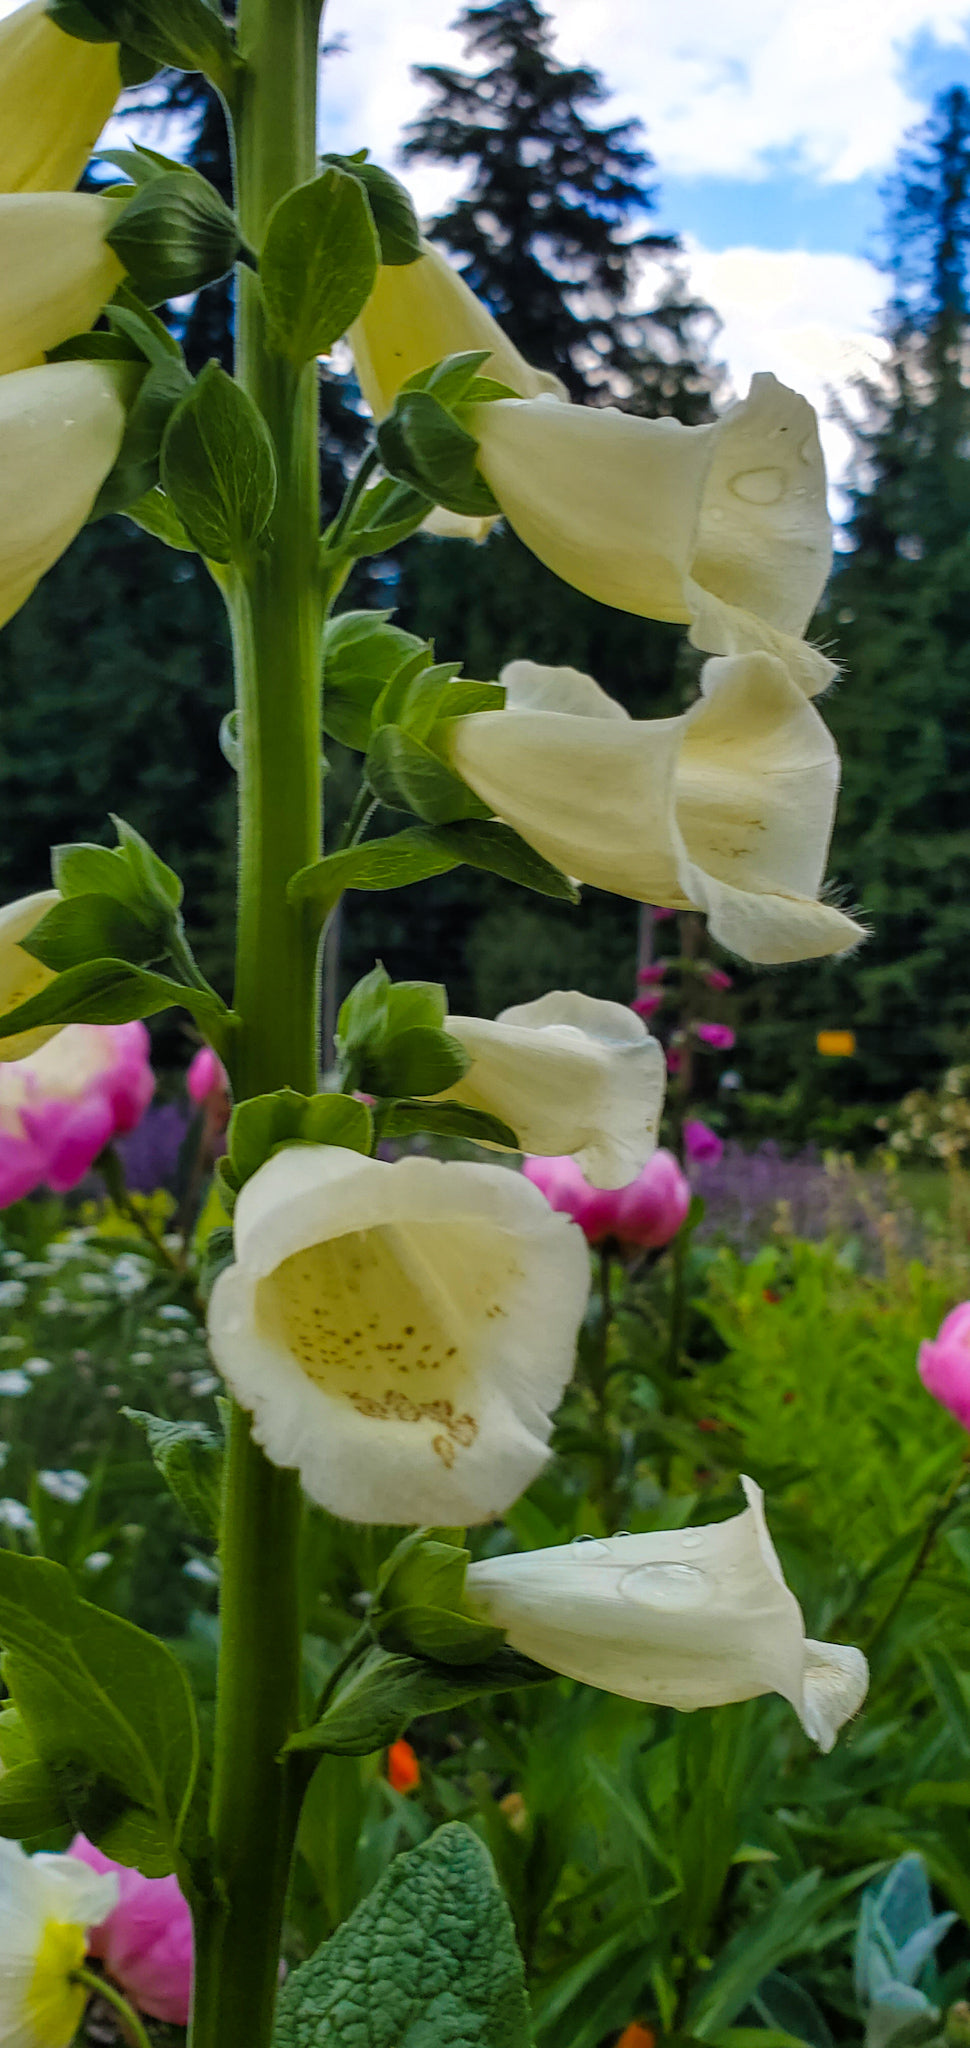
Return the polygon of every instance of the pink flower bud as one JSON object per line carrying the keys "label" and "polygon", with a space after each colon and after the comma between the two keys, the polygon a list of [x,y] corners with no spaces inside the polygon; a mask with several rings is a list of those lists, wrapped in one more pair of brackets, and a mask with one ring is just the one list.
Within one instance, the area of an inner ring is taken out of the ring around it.
{"label": "pink flower bud", "polygon": [[553,1209],[569,1216],[580,1226],[590,1243],[596,1243],[612,1233],[613,1208],[618,1192],[595,1189],[587,1181],[573,1158],[566,1156],[527,1156],[522,1171],[544,1195]]}
{"label": "pink flower bud", "polygon": [[726,971],[716,968],[711,968],[706,971],[704,978],[708,987],[718,991],[729,991],[733,986],[733,979]]}
{"label": "pink flower bud", "polygon": [[68,1025],[33,1054],[19,1061],[0,1063],[0,1209],[45,1183],[55,1193],[65,1193],[78,1185],[109,1141],[135,1128],[153,1095],[154,1081],[149,1062],[150,1039],[143,1022],[135,1021],[116,1026]]}
{"label": "pink flower bud", "polygon": [[662,1006],[664,998],[660,992],[641,995],[634,999],[630,1007],[642,1019],[647,1020],[655,1014]]}
{"label": "pink flower bud", "polygon": [[694,1026],[698,1040],[712,1050],[727,1051],[733,1049],[736,1041],[735,1034],[732,1028],[720,1023],[701,1023]]}
{"label": "pink flower bud", "polygon": [[181,2026],[187,2025],[190,2011],[193,1947],[191,1914],[174,1875],[151,1880],[107,1857],[82,1835],[76,1836],[68,1852],[95,1871],[116,1873],[121,1897],[116,1908],[89,1936],[89,1953],[101,1961],[110,1977],[144,2015]]}
{"label": "pink flower bud", "polygon": [[682,1054],[680,1050],[671,1047],[666,1050],[666,1063],[668,1074],[675,1075],[680,1072],[682,1065]]}
{"label": "pink flower bud", "polygon": [[201,1107],[216,1091],[228,1093],[229,1085],[227,1073],[221,1061],[211,1048],[203,1045],[194,1056],[186,1074],[186,1088],[192,1102]]}
{"label": "pink flower bud", "polygon": [[667,1243],[681,1227],[690,1205],[691,1189],[679,1165],[670,1152],[661,1149],[653,1155],[635,1181],[617,1191],[591,1188],[572,1158],[526,1158],[523,1170],[556,1210],[571,1216],[593,1246],[612,1236],[621,1243],[643,1249],[656,1249]]}
{"label": "pink flower bud", "polygon": [[918,1371],[924,1386],[966,1429],[970,1430],[970,1302],[963,1302],[947,1315],[941,1325],[936,1338],[920,1344],[918,1357]]}
{"label": "pink flower bud", "polygon": [[723,1154],[724,1146],[722,1139],[707,1125],[699,1119],[687,1119],[683,1128],[684,1147],[688,1158],[692,1163],[713,1162],[719,1160]]}
{"label": "pink flower bud", "polygon": [[665,959],[638,969],[636,978],[639,985],[646,986],[662,982],[665,976],[668,963]]}

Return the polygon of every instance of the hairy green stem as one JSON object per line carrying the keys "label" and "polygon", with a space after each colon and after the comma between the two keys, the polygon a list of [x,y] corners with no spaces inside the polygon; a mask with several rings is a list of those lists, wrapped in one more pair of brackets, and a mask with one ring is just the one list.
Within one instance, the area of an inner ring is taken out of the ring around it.
{"label": "hairy green stem", "polygon": [[118,2016],[126,2039],[136,2048],[151,2048],[150,2039],[138,2015],[124,1996],[107,1980],[85,1967],[80,1967],[72,1973],[73,1980],[105,2001]]}
{"label": "hairy green stem", "polygon": [[[267,345],[257,279],[245,271],[240,279],[236,375],[270,426],[278,462],[278,496],[267,539],[249,573],[228,578],[227,591],[235,655],[240,737],[239,791],[240,849],[235,1005],[241,1021],[230,1055],[236,1101],[286,1085],[312,1094],[318,1072],[316,935],[302,908],[287,904],[287,881],[321,853],[320,627],[316,365],[298,373]],[[222,1532],[221,1636],[211,1817],[218,1896],[202,1906],[196,1919],[196,1981],[191,2048],[268,2048],[272,2033],[281,1928],[297,1816],[294,1778],[278,1760],[299,1713],[300,1627],[297,1576],[300,1498],[296,1476],[271,1465],[254,1442],[245,1413],[233,1408]],[[235,111],[239,214],[247,243],[260,248],[268,214],[284,193],[315,175],[318,0],[240,0],[238,42],[246,66]]]}

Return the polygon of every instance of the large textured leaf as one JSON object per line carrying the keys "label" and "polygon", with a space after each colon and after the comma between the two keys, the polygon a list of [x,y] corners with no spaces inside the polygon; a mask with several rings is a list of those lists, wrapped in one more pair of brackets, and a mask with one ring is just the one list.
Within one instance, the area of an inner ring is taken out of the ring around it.
{"label": "large textured leaf", "polygon": [[533,2040],[522,1967],[507,1906],[485,1847],[471,1830],[456,1822],[440,1829],[430,1840],[395,1860],[377,1887],[333,1938],[289,1978],[280,1995],[274,2048],[530,2048]]}

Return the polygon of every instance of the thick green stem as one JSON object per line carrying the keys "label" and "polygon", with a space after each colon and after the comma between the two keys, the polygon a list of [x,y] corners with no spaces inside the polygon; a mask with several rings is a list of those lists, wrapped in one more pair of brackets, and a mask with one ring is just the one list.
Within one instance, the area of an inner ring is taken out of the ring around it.
{"label": "thick green stem", "polygon": [[[267,539],[250,574],[230,578],[227,592],[235,650],[240,737],[240,875],[235,1002],[241,1021],[231,1052],[236,1100],[284,1086],[314,1092],[318,1065],[316,935],[302,911],[287,904],[287,881],[321,853],[319,521],[316,374],[312,364],[300,375],[267,347],[257,281],[247,271],[241,276],[236,375],[267,420],[276,450],[280,488]],[[245,1413],[233,1410],[222,1538],[221,1638],[211,1819],[219,1899],[202,1906],[196,1921],[196,1986],[191,2048],[266,2048],[272,2036],[281,1928],[296,1821],[293,1777],[279,1763],[280,1750],[298,1720],[300,1644],[297,1574],[300,1498],[295,1475],[271,1466],[254,1442]],[[318,0],[241,0],[238,13],[239,48],[247,66],[235,109],[239,212],[246,241],[259,249],[269,213],[282,194],[315,175]]]}

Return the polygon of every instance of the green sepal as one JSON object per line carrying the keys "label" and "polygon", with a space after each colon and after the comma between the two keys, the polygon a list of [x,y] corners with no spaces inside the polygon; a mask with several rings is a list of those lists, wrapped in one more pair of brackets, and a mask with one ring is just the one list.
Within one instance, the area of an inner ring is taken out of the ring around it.
{"label": "green sepal", "polygon": [[80,893],[54,904],[22,943],[23,949],[56,974],[105,956],[142,966],[161,957],[166,949],[164,932],[151,928],[134,911],[110,895]]}
{"label": "green sepal", "polygon": [[144,1432],[154,1465],[185,1515],[191,1527],[206,1538],[218,1539],[220,1528],[224,1447],[221,1437],[201,1422],[187,1420],[172,1422],[145,1411],[122,1406],[121,1413]]}
{"label": "green sepal", "polygon": [[382,1097],[437,1095],[458,1083],[471,1065],[471,1058],[458,1041],[442,1030],[420,1027],[402,1031],[392,1037],[386,1049],[375,1057],[363,1060],[359,1086]]}
{"label": "green sepal", "polygon": [[231,99],[240,61],[222,17],[206,0],[83,0],[49,0],[47,11],[51,19],[68,33],[87,41],[115,41],[134,50],[157,66],[170,66],[178,70],[204,72],[227,99]]}
{"label": "green sepal", "polygon": [[327,917],[346,888],[379,891],[412,885],[468,864],[549,896],[572,902],[580,900],[576,886],[529,846],[511,828],[496,821],[470,820],[436,828],[420,825],[331,855],[300,871],[291,880],[288,893],[292,902],[312,902],[322,920]]}
{"label": "green sepal", "polygon": [[382,1566],[367,1621],[380,1642],[388,1649],[458,1667],[485,1662],[504,1645],[504,1632],[463,1612],[465,1578],[471,1554],[467,1549],[443,1541],[428,1531],[418,1531],[404,1539]]}
{"label": "green sepal", "polygon": [[167,928],[181,905],[183,889],[179,876],[157,856],[147,840],[117,814],[111,814],[119,842],[113,849],[85,842],[63,844],[52,849],[51,860],[53,884],[66,899],[94,894],[107,896],[136,911],[145,923],[163,923]]}
{"label": "green sepal", "polygon": [[174,172],[189,177],[200,175],[193,171],[192,167],[142,145],[135,144],[130,147],[103,149],[96,152],[94,162],[106,162],[119,169],[136,185],[150,184]]}
{"label": "green sepal", "polygon": [[351,158],[328,152],[323,155],[321,162],[353,175],[364,187],[379,239],[381,265],[389,267],[401,267],[415,261],[421,253],[421,234],[418,220],[410,194],[396,178],[363,155]]}
{"label": "green sepal", "polygon": [[441,825],[469,819],[488,819],[489,809],[425,742],[398,726],[385,725],[374,734],[367,751],[364,774],[376,796],[391,809],[411,812],[428,824]]}
{"label": "green sepal", "polygon": [[47,1024],[62,1026],[72,1023],[118,1024],[153,1015],[174,1006],[188,1009],[213,1047],[223,1049],[232,1014],[213,991],[190,987],[155,972],[132,966],[123,960],[101,959],[67,969],[33,996],[0,1017],[0,1058],[3,1038]]}
{"label": "green sepal", "polygon": [[472,817],[446,825],[436,833],[436,839],[447,844],[461,862],[555,899],[576,903],[580,900],[580,891],[571,880],[536,851],[509,826],[495,819]]}
{"label": "green sepal", "polygon": [[490,1694],[548,1682],[551,1673],[506,1647],[483,1662],[456,1669],[374,1647],[342,1678],[322,1716],[312,1726],[292,1736],[285,1747],[290,1752],[322,1751],[333,1754],[366,1755],[396,1740],[417,1717],[457,1707]]}
{"label": "green sepal", "polygon": [[149,307],[197,291],[230,271],[242,246],[237,221],[212,185],[197,173],[179,169],[139,184],[124,204],[120,217],[104,238],[124,266],[134,288]]}
{"label": "green sepal", "polygon": [[416,982],[392,983],[380,963],[349,994],[339,1012],[336,1034],[344,1083],[383,1096],[439,1093],[459,1080],[471,1062],[464,1050],[443,1028],[447,1010],[447,992],[438,984]]}
{"label": "green sepal", "polygon": [[419,1133],[448,1140],[456,1140],[517,1151],[522,1149],[516,1132],[501,1120],[487,1112],[456,1102],[412,1101],[390,1100],[382,1103],[374,1118],[379,1139],[403,1138]]}
{"label": "green sepal", "polygon": [[453,353],[428,366],[411,373],[400,388],[403,394],[418,392],[428,393],[449,410],[467,400],[468,393],[480,383],[479,372],[489,357],[489,350],[478,350]]}
{"label": "green sepal", "polygon": [[[433,507],[433,501],[428,495],[389,478],[382,478],[378,483],[368,488],[357,503],[349,526],[343,532],[338,545],[339,553],[357,558],[383,553],[409,538],[426,520]],[[328,553],[329,533],[325,533],[321,544],[324,561]]]}
{"label": "green sepal", "polygon": [[517,1949],[511,1915],[488,1852],[478,1835],[461,1823],[450,1822],[417,1847],[396,1857],[375,1887],[333,1937],[290,1974],[279,1995],[273,2048],[360,2048],[379,2041],[382,2048],[533,2048],[534,2041],[522,1962]]}
{"label": "green sepal", "polygon": [[221,1182],[235,1194],[278,1149],[296,1144],[331,1145],[369,1154],[372,1136],[371,1116],[366,1105],[345,1094],[327,1093],[308,1097],[286,1087],[270,1094],[250,1098],[234,1107],[229,1125],[226,1157],[222,1162]]}
{"label": "green sepal", "polygon": [[478,443],[438,398],[426,390],[399,391],[393,410],[377,427],[376,439],[381,459],[388,474],[456,513],[473,517],[499,517],[501,508],[477,467]]}
{"label": "green sepal", "polygon": [[203,1300],[208,1301],[216,1280],[235,1260],[233,1231],[230,1225],[220,1225],[210,1232],[205,1242],[201,1255],[198,1285]]}
{"label": "green sepal", "polygon": [[259,275],[266,312],[269,345],[299,368],[317,356],[328,354],[362,309],[373,288],[380,259],[380,246],[370,206],[361,179],[331,165],[318,177],[284,195],[270,214],[260,258]]}
{"label": "green sepal", "polygon": [[149,366],[128,413],[118,457],[96,498],[89,517],[91,522],[110,513],[125,511],[129,504],[142,498],[158,482],[161,445],[170,419],[191,388],[191,381],[181,358],[168,357]]}
{"label": "green sepal", "polygon": [[105,316],[113,329],[127,336],[137,347],[142,356],[154,367],[162,368],[173,361],[183,368],[185,388],[191,383],[182,351],[176,337],[158,316],[144,305],[126,281],[122,281],[105,310]]}
{"label": "green sepal", "polygon": [[3,1675],[39,1761],[45,1766],[72,1824],[100,1843],[133,1807],[149,1875],[176,1868],[198,1766],[199,1740],[193,1699],[183,1670],[167,1646],[126,1621],[80,1599],[66,1570],[50,1561],[0,1550],[0,1642],[4,1644]]}
{"label": "green sepal", "polygon": [[323,636],[324,691],[324,728],[330,737],[361,752],[366,751],[371,731],[371,711],[387,682],[406,662],[423,653],[432,661],[425,643],[416,636],[390,623],[391,613],[351,611],[328,620]]}
{"label": "green sepal", "polygon": [[247,567],[274,508],[277,485],[276,459],[268,426],[253,401],[215,361],[210,361],[169,419],[161,446],[160,479],[191,540],[209,560]]}

